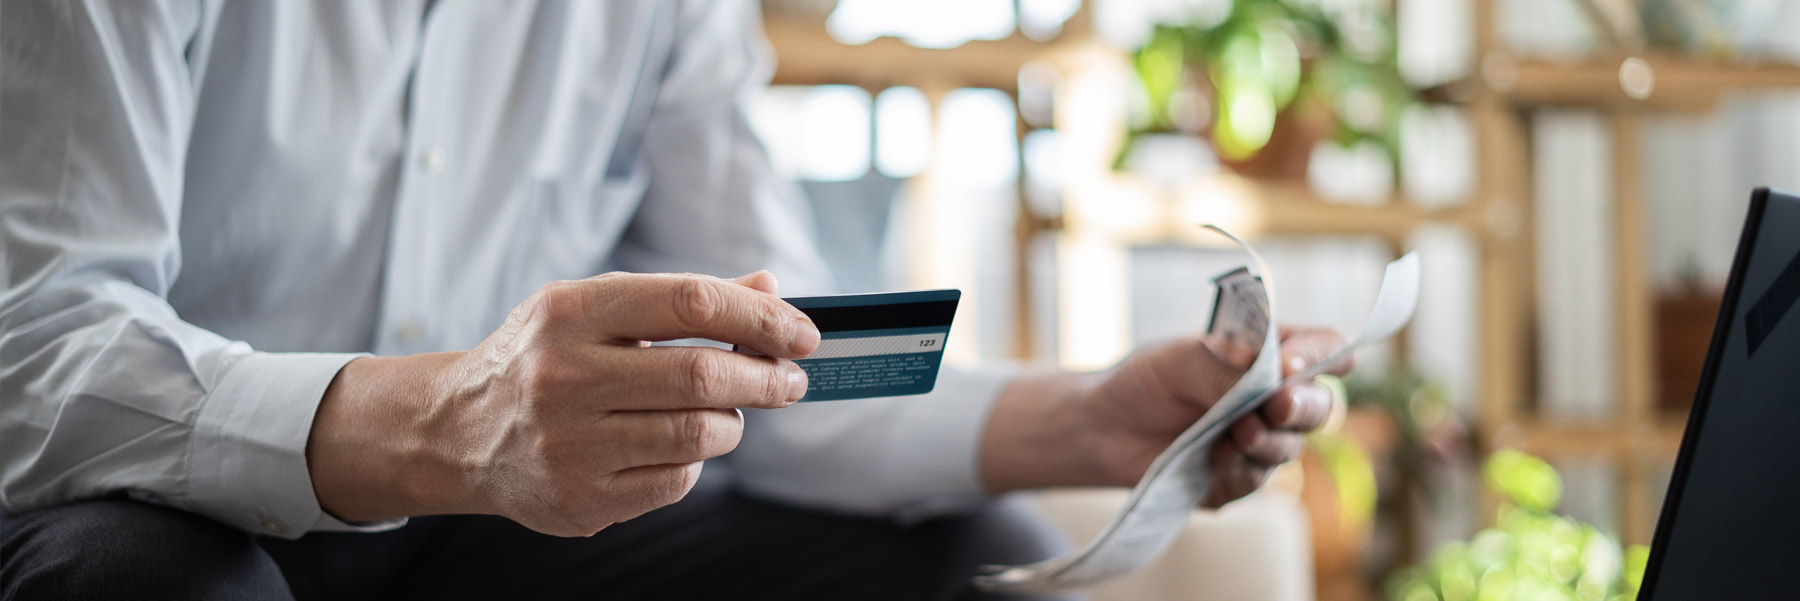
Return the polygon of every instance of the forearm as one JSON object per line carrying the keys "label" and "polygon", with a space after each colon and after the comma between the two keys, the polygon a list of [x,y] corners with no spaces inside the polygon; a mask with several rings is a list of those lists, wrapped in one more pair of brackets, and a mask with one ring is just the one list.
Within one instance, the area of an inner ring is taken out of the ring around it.
{"label": "forearm", "polygon": [[1080,398],[1091,394],[1105,375],[1098,373],[1081,374],[1053,371],[1021,374],[1005,387],[996,401],[980,446],[980,473],[986,489],[995,493],[1047,487],[1129,485],[1131,480],[1105,450],[1107,436],[1097,428],[1099,422]]}
{"label": "forearm", "polygon": [[447,493],[454,490],[461,469],[452,463],[455,454],[441,447],[444,441],[427,440],[417,434],[431,430],[429,422],[446,419],[431,401],[437,391],[436,376],[460,354],[452,352],[393,357],[365,357],[351,361],[339,372],[326,391],[314,419],[305,452],[315,493],[324,510],[345,521],[376,521],[408,516],[466,511]]}

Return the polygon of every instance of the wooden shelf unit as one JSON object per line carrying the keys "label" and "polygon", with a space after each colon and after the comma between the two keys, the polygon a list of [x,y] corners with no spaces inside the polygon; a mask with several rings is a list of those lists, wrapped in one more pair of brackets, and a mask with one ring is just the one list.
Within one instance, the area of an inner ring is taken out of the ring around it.
{"label": "wooden shelf unit", "polygon": [[944,86],[990,88],[1015,93],[1020,70],[1029,62],[1048,59],[1081,43],[1088,37],[1078,22],[1050,41],[1034,41],[1016,32],[1001,40],[974,40],[951,49],[920,48],[893,37],[882,37],[860,45],[843,44],[830,36],[821,22],[784,18],[769,18],[764,26],[779,59],[773,81],[777,85],[854,85],[876,90],[897,86],[931,87]]}
{"label": "wooden shelf unit", "polygon": [[[1482,83],[1519,107],[1570,106],[1620,110],[1695,111],[1712,109],[1723,94],[1752,90],[1800,88],[1800,66],[1786,64],[1707,61],[1668,55],[1620,55],[1576,61],[1558,61],[1514,58],[1499,52],[1487,53],[1480,66]],[[1626,71],[1640,77],[1647,74],[1649,86],[1637,96],[1627,92]]]}
{"label": "wooden shelf unit", "polygon": [[1261,191],[1256,200],[1263,212],[1263,228],[1266,233],[1285,235],[1346,235],[1369,234],[1380,236],[1396,248],[1404,247],[1407,239],[1418,227],[1433,223],[1475,227],[1482,219],[1465,203],[1453,203],[1442,208],[1426,208],[1404,197],[1395,197],[1376,204],[1352,204],[1321,199],[1303,184],[1284,182],[1258,182],[1255,187]]}
{"label": "wooden shelf unit", "polygon": [[[1656,410],[1654,289],[1649,280],[1647,214],[1644,197],[1640,132],[1647,113],[1711,111],[1723,96],[1747,91],[1800,88],[1800,65],[1713,61],[1660,54],[1612,55],[1573,62],[1514,58],[1498,45],[1493,0],[1475,0],[1475,19],[1479,80],[1470,108],[1478,141],[1478,213],[1516,215],[1517,228],[1485,231],[1481,258],[1480,430],[1484,452],[1508,446],[1552,458],[1604,458],[1618,471],[1619,534],[1626,543],[1648,543],[1654,530],[1657,471],[1674,462],[1687,418]],[[1616,297],[1616,414],[1602,423],[1562,423],[1528,411],[1536,369],[1531,334],[1537,326],[1531,210],[1533,196],[1529,119],[1540,108],[1587,108],[1603,114],[1611,131],[1614,239],[1613,285]]]}
{"label": "wooden shelf unit", "polygon": [[1657,419],[1636,427],[1624,427],[1616,423],[1562,423],[1540,417],[1521,420],[1496,431],[1495,436],[1499,445],[1554,456],[1597,456],[1620,455],[1649,460],[1672,461],[1678,452],[1685,425],[1685,418],[1667,418]]}
{"label": "wooden shelf unit", "polygon": [[[1252,182],[1266,233],[1305,235],[1376,234],[1400,249],[1411,232],[1426,224],[1446,223],[1466,228],[1478,242],[1478,350],[1479,396],[1475,418],[1483,453],[1509,446],[1551,458],[1602,457],[1619,468],[1620,535],[1628,543],[1648,543],[1654,524],[1651,483],[1657,462],[1671,462],[1679,445],[1686,416],[1661,415],[1654,409],[1653,292],[1648,280],[1644,197],[1638,145],[1643,114],[1666,111],[1711,110],[1722,96],[1739,91],[1800,88],[1800,66],[1707,61],[1666,55],[1617,55],[1569,62],[1515,57],[1500,46],[1493,0],[1474,0],[1475,77],[1450,87],[1473,123],[1477,164],[1471,199],[1451,208],[1426,209],[1400,198],[1375,207],[1323,203],[1302,185]],[[1615,223],[1615,288],[1617,292],[1617,417],[1602,423],[1576,424],[1555,422],[1529,411],[1535,390],[1535,247],[1532,210],[1534,195],[1530,119],[1537,110],[1559,107],[1586,107],[1605,114],[1612,131]],[[1015,34],[1003,40],[971,42],[953,49],[923,49],[888,37],[852,47],[831,39],[821,23],[772,19],[765,23],[780,61],[773,81],[787,85],[848,84],[878,90],[903,85],[922,88],[935,104],[950,89],[981,86],[1016,93],[1019,69],[1036,60],[1058,60],[1093,42],[1086,2],[1057,39],[1039,42]],[[1020,186],[1018,290],[1029,290],[1032,283],[1025,251],[1043,235],[1066,231],[1063,216],[1036,216],[1028,209]],[[1015,355],[1031,359],[1031,299],[1021,292],[1017,309],[1020,336]],[[1181,240],[1182,234],[1154,234],[1143,241]],[[1487,496],[1483,508],[1492,509],[1497,500]]]}

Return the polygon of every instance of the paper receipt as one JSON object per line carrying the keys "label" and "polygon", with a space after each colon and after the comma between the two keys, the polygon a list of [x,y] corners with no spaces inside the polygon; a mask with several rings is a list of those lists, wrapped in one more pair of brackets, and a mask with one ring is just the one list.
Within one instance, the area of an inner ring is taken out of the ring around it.
{"label": "paper receipt", "polygon": [[1374,307],[1362,333],[1337,353],[1282,380],[1277,322],[1272,309],[1275,291],[1272,278],[1261,258],[1245,242],[1210,224],[1209,228],[1235,241],[1250,255],[1253,266],[1219,277],[1219,302],[1215,303],[1213,333],[1260,350],[1249,369],[1205,414],[1181,434],[1154,461],[1101,535],[1074,553],[1035,563],[1017,566],[990,566],[988,574],[976,578],[977,585],[991,591],[1054,592],[1091,586],[1140,569],[1164,553],[1207,492],[1212,476],[1208,459],[1212,445],[1237,420],[1256,410],[1279,388],[1309,381],[1344,359],[1360,347],[1392,336],[1409,322],[1416,308],[1420,286],[1420,263],[1412,252],[1388,264]]}

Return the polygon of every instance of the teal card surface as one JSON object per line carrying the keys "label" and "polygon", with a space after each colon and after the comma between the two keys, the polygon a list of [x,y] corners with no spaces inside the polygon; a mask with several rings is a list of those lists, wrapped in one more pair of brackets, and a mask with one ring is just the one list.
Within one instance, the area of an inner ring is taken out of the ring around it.
{"label": "teal card surface", "polygon": [[[788,298],[784,300],[808,315],[821,332],[821,345],[811,356],[795,361],[808,374],[809,386],[804,402],[925,394],[934,388],[954,314],[961,294],[957,289]],[[736,352],[755,354],[752,350],[739,347]]]}

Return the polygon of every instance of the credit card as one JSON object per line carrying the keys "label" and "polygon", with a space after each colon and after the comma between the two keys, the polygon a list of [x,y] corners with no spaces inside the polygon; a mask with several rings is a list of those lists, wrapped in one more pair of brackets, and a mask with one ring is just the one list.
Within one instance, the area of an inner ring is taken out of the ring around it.
{"label": "credit card", "polygon": [[[808,392],[800,401],[805,402],[925,394],[934,388],[950,328],[960,296],[959,289],[788,298],[784,300],[808,315],[821,332],[821,346],[807,358],[794,361],[808,374]],[[759,354],[747,348],[734,347],[736,353]]]}

